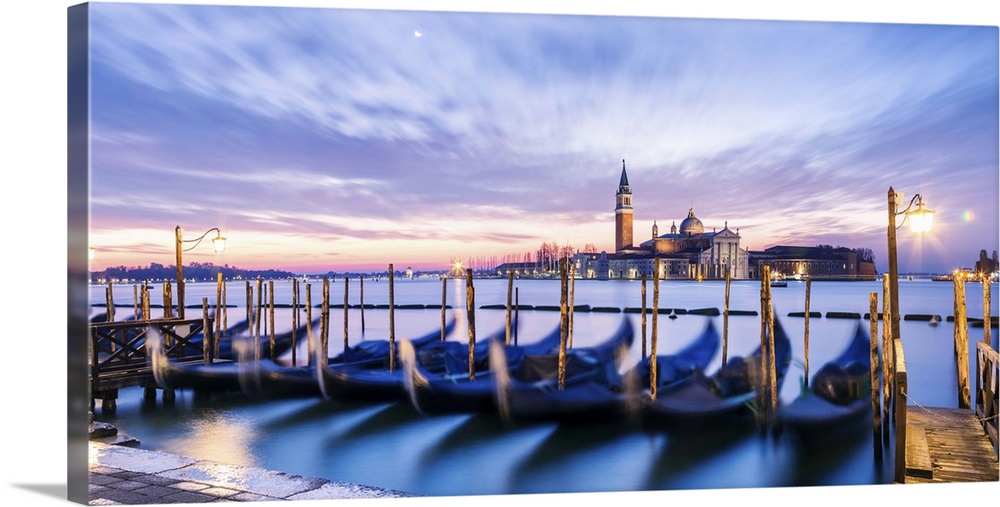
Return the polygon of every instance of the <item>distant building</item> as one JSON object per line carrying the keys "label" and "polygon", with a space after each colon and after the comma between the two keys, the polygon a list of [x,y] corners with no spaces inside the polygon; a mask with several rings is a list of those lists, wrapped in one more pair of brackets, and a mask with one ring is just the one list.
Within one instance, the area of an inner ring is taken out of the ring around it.
{"label": "distant building", "polygon": [[761,251],[750,251],[750,276],[759,279],[763,266],[770,266],[772,273],[795,279],[804,278],[809,275],[812,280],[875,280],[877,276],[873,259],[869,253],[844,247],[818,246],[814,247],[794,246],[774,246]]}
{"label": "distant building", "polygon": [[985,249],[980,251],[979,259],[975,264],[975,272],[980,273],[992,274],[1000,270],[1000,263],[998,263],[998,254],[996,250],[993,251],[992,258],[987,256],[987,252]]}
{"label": "distant building", "polygon": [[649,239],[636,246],[633,231],[633,200],[624,160],[616,196],[615,219],[615,253],[579,253],[574,256],[575,268],[581,278],[604,279],[635,279],[654,276],[655,259],[660,259],[661,271],[655,275],[662,279],[725,279],[728,269],[730,277],[736,279],[749,278],[749,252],[740,247],[740,234],[728,228],[727,223],[721,231],[706,232],[703,223],[696,216],[693,208],[689,209],[687,217],[682,220],[679,228],[673,223],[669,233],[660,235],[658,225],[654,222]]}

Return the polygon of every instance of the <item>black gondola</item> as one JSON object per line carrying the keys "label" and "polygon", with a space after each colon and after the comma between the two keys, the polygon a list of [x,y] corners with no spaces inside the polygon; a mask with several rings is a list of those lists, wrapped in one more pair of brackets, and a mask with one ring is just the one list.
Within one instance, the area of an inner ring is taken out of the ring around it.
{"label": "black gondola", "polygon": [[872,417],[871,384],[870,379],[871,355],[869,334],[864,325],[859,323],[850,343],[838,357],[824,365],[814,376],[808,388],[803,390],[802,394],[780,411],[780,420],[783,428],[787,428],[797,435],[807,444],[835,441],[834,437],[855,434],[860,430],[871,429]]}
{"label": "black gondola", "polygon": [[[589,422],[611,420],[631,415],[641,399],[649,396],[652,358],[648,356],[642,359],[623,374],[619,374],[618,366],[606,368],[597,375],[585,375],[567,378],[563,389],[553,389],[543,384],[520,382],[512,382],[507,389],[498,392],[498,402],[502,415],[512,421],[528,421],[551,420],[567,423]],[[657,390],[666,389],[702,371],[718,353],[721,337],[710,319],[697,338],[684,348],[674,354],[657,356]]]}
{"label": "black gondola", "polygon": [[[428,371],[410,361],[405,361],[410,373],[407,377],[407,388],[411,401],[417,410],[426,415],[462,412],[496,412],[499,408],[497,404],[497,388],[515,383],[531,383],[541,388],[558,389],[560,329],[556,328],[548,339],[542,341],[540,346],[507,346],[497,341],[492,342],[489,355],[490,369],[477,373],[473,379],[467,373],[437,374]],[[605,374],[604,369],[614,366],[616,353],[621,347],[628,348],[634,339],[634,332],[630,320],[626,317],[617,331],[602,343],[592,347],[567,348],[565,357],[564,378],[577,378],[592,377]]]}

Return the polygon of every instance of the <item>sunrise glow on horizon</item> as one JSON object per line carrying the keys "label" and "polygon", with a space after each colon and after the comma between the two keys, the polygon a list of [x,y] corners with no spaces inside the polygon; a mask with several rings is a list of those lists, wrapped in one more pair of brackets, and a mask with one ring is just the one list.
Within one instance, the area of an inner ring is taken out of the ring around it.
{"label": "sunrise glow on horizon", "polygon": [[886,271],[887,189],[892,186],[907,200],[918,193],[936,214],[933,231],[918,236],[902,230],[898,236],[900,272],[947,272],[972,265],[981,250],[998,249],[998,30],[987,26],[734,20],[685,18],[112,3],[91,4],[91,210],[89,240],[95,254],[90,267],[174,265],[174,226],[182,226],[190,238],[217,226],[227,238],[226,252],[216,255],[208,244],[185,253],[184,260],[253,269],[278,269],[301,273],[383,270],[390,262],[400,269],[447,270],[455,259],[520,258],[547,242],[613,252],[615,191],[624,158],[634,196],[636,238],[647,239],[655,222],[663,232],[694,208],[707,229],[738,229],[744,249],[760,250],[777,245],[828,245],[873,249],[878,272]]}

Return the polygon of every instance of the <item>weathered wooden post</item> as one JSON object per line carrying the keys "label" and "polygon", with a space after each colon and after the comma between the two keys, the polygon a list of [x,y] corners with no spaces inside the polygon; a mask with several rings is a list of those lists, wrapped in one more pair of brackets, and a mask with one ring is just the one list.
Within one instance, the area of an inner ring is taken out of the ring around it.
{"label": "weathered wooden post", "polygon": [[221,335],[222,317],[222,311],[223,305],[222,301],[223,281],[223,275],[221,271],[217,274],[216,300],[215,323],[215,332],[216,340],[218,340]]}
{"label": "weathered wooden post", "polygon": [[773,418],[778,407],[777,392],[777,382],[775,348],[775,325],[772,296],[770,282],[770,278],[767,279],[767,305],[768,327],[768,368],[767,372],[770,397],[768,408],[768,421],[773,423]]}
{"label": "weathered wooden post", "polygon": [[151,318],[149,289],[145,282],[144,282],[142,286],[142,311],[141,315],[143,320],[147,320]]}
{"label": "weathered wooden post", "polygon": [[440,339],[442,342],[446,340],[446,309],[447,281],[447,277],[445,276],[441,278],[442,284],[441,307],[440,321],[441,321],[440,335]]}
{"label": "weathered wooden post", "polygon": [[269,357],[273,362],[276,358],[276,343],[274,315],[275,314],[274,293],[274,287],[273,280],[268,280],[267,290],[268,304],[268,321],[269,343]]}
{"label": "weathered wooden post", "polygon": [[203,298],[203,335],[204,339],[202,340],[203,358],[204,363],[207,364],[211,362],[211,356],[212,346],[211,342],[216,340],[209,340],[209,324],[207,316],[207,311],[208,307],[207,298]]}
{"label": "weathered wooden post", "polygon": [[133,319],[140,319],[140,301],[138,293],[138,286],[133,283]]}
{"label": "weathered wooden post", "polygon": [[883,438],[888,438],[890,434],[890,427],[888,423],[893,412],[891,411],[895,364],[894,357],[894,345],[891,333],[890,298],[890,287],[888,277],[883,277],[883,305],[882,328],[882,370],[883,392]]}
{"label": "weathered wooden post", "polygon": [[968,333],[966,310],[965,286],[963,277],[957,274],[953,276],[954,284],[954,337],[955,359],[957,367],[958,395],[958,408],[970,409],[969,359],[967,331]]}
{"label": "weathered wooden post", "polygon": [[506,308],[505,323],[506,327],[505,340],[505,345],[510,345],[512,338],[512,298],[514,274],[512,270],[508,270]]}
{"label": "weathered wooden post", "polygon": [[991,331],[990,300],[991,292],[989,273],[982,273],[983,295],[983,320],[984,336],[983,340],[987,345],[991,345]]}
{"label": "weathered wooden post", "polygon": [[647,275],[644,274],[642,278],[641,293],[641,358],[645,360],[647,353],[647,298],[646,294],[647,290]]}
{"label": "weathered wooden post", "polygon": [[[247,322],[251,324],[253,323],[253,307],[252,288],[251,283],[248,279],[246,282],[246,308]],[[253,329],[252,327],[248,327],[248,331],[252,336]]]}
{"label": "weathered wooden post", "polygon": [[769,374],[767,373],[769,369],[768,336],[771,331],[769,327],[770,321],[769,313],[770,303],[770,293],[769,289],[770,275],[770,266],[766,265],[762,267],[761,282],[761,324],[760,347],[761,354],[759,368],[758,405],[761,411],[759,417],[766,418],[769,412],[767,391],[768,393]]}
{"label": "weathered wooden post", "polygon": [[315,356],[316,340],[312,328],[312,310],[313,306],[311,300],[311,284],[306,283],[306,314],[307,319],[306,323],[307,339],[307,350],[308,356],[307,363],[315,365]]}
{"label": "weathered wooden post", "polygon": [[390,356],[389,366],[390,372],[395,370],[396,351],[395,342],[395,332],[394,313],[395,309],[394,298],[394,269],[393,264],[389,264],[388,268],[389,290],[389,340],[390,348],[389,352]]}
{"label": "weathered wooden post", "polygon": [[473,271],[471,265],[466,271],[466,302],[467,322],[468,344],[469,378],[474,380],[475,376],[475,310],[473,276]]}
{"label": "weathered wooden post", "polygon": [[804,315],[804,385],[808,388],[810,379],[809,370],[809,334],[810,312],[811,282],[811,275],[806,275],[806,281]]}
{"label": "weathered wooden post", "polygon": [[880,461],[882,453],[882,443],[879,436],[883,431],[883,422],[880,416],[881,412],[879,405],[879,385],[880,381],[879,372],[878,306],[878,292],[870,292],[870,310],[869,314],[870,328],[870,372],[871,400],[873,423],[873,442],[875,458]]}
{"label": "weathered wooden post", "polygon": [[255,314],[256,315],[254,336],[259,338],[261,331],[261,321],[263,313],[263,299],[262,280],[259,278],[256,279],[256,302],[254,306]]}
{"label": "weathered wooden post", "polygon": [[652,330],[650,354],[650,398],[655,399],[657,393],[658,373],[657,353],[658,335],[659,294],[660,264],[660,258],[654,258],[653,289],[652,318]]}
{"label": "weathered wooden post", "polygon": [[572,349],[573,345],[573,331],[575,304],[575,263],[568,259],[569,269],[568,277],[569,281],[568,302],[568,317],[567,346]]}
{"label": "weathered wooden post", "polygon": [[321,352],[320,357],[321,367],[326,367],[329,356],[329,302],[330,304],[329,293],[330,281],[328,277],[323,277],[323,284],[321,318]]}
{"label": "weathered wooden post", "polygon": [[297,332],[300,320],[299,310],[299,282],[297,278],[292,278],[292,306],[291,304],[292,314],[291,345],[292,366],[297,366]]}
{"label": "weathered wooden post", "polygon": [[172,316],[170,284],[169,282],[165,282],[162,287],[162,318],[167,319],[171,318]]}
{"label": "weathered wooden post", "polygon": [[726,274],[725,291],[723,317],[722,352],[722,365],[725,365],[727,361],[728,349],[729,305],[730,301],[731,279],[731,275],[729,267],[727,265]]}
{"label": "weathered wooden post", "polygon": [[349,330],[348,332],[349,320],[348,312],[349,306],[349,278],[345,276],[344,281],[343,325],[343,335],[344,339],[343,346],[345,352],[349,347]]}
{"label": "weathered wooden post", "polygon": [[567,266],[566,257],[561,257],[560,262],[561,290],[560,305],[560,343],[558,359],[558,386],[559,390],[563,390],[565,381],[565,376],[568,333],[568,320],[567,301],[568,297],[567,270]]}
{"label": "weathered wooden post", "polygon": [[106,290],[106,304],[107,308],[106,317],[107,322],[113,322],[115,319],[115,310],[113,294],[113,286],[110,281]]}
{"label": "weathered wooden post", "polygon": [[[222,286],[222,319],[223,321],[220,336],[224,335],[228,327],[227,287],[225,283]],[[216,342],[216,356],[218,353],[218,336]]]}

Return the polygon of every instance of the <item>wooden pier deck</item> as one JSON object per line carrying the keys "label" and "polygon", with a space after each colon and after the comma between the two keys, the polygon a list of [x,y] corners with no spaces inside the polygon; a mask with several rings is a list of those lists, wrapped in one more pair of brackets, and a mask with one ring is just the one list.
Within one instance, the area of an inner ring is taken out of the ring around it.
{"label": "wooden pier deck", "polygon": [[906,421],[906,468],[905,483],[948,483],[998,481],[1000,477],[998,466],[998,457],[991,440],[973,411],[969,409],[937,408],[924,408],[912,406],[907,408]]}

